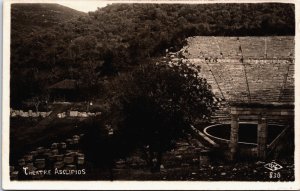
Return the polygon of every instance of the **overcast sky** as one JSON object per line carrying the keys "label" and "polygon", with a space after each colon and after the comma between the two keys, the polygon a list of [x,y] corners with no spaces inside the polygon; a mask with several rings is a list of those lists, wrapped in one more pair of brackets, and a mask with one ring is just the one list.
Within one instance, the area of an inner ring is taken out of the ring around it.
{"label": "overcast sky", "polygon": [[102,1],[96,1],[88,0],[86,1],[77,1],[79,2],[73,1],[60,1],[59,4],[66,6],[79,11],[86,12],[93,11],[97,10],[97,7],[104,7],[108,4]]}

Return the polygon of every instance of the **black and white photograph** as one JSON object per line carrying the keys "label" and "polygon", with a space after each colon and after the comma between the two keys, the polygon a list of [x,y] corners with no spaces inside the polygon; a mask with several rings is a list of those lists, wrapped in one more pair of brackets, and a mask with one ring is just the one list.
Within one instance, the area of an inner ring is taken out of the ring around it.
{"label": "black and white photograph", "polygon": [[[228,184],[236,182],[254,183],[291,183],[294,189],[297,182],[297,147],[295,115],[295,95],[296,5],[294,1],[250,2],[211,1],[207,2],[161,1],[63,1],[12,1],[4,1],[4,44],[3,81],[4,85],[2,122],[3,134],[2,150],[4,188],[12,184],[29,184],[55,182],[58,189],[60,183],[69,182],[73,189],[79,189],[75,185],[89,181],[114,182],[140,182],[197,184],[199,190],[204,183],[222,182]],[[89,189],[103,189],[95,185]]]}

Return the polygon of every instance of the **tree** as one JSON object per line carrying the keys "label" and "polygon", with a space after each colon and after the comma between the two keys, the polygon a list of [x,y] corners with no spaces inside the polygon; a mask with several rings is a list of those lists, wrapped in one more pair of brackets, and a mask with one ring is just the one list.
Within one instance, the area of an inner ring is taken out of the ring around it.
{"label": "tree", "polygon": [[204,79],[199,76],[199,67],[193,65],[182,58],[178,58],[171,60],[170,58],[166,60],[158,60],[155,64],[150,62],[139,66],[135,71],[120,75],[108,87],[109,94],[107,96],[112,108],[109,115],[106,119],[110,119],[108,122],[115,130],[114,140],[116,145],[114,152],[120,154],[132,150],[137,147],[144,151],[149,167],[155,171],[159,169],[163,152],[172,148],[173,144],[177,138],[184,136],[187,128],[192,123],[207,121],[211,115],[215,104],[215,100],[210,86]]}
{"label": "tree", "polygon": [[106,124],[105,118],[94,118],[92,119],[88,119],[85,125],[86,133],[81,142],[86,155],[89,160],[93,162],[94,166],[102,170],[109,170],[110,178],[112,181],[113,179],[113,170],[112,172],[114,158],[116,158],[115,151],[116,148],[113,140],[108,135],[108,131],[105,127],[105,122]]}

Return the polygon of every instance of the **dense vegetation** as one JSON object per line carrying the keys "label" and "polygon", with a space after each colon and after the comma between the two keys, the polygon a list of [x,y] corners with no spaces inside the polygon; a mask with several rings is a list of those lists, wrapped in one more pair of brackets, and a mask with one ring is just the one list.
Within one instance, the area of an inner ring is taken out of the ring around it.
{"label": "dense vegetation", "polygon": [[[195,5],[173,4],[113,4],[86,15],[75,11],[67,10],[58,5],[49,6],[12,4],[11,78],[11,96],[12,104],[17,104],[24,100],[42,92],[51,84],[67,78],[77,80],[92,90],[103,78],[123,71],[130,70],[131,66],[142,63],[145,59],[159,56],[163,54],[165,49],[172,47],[174,51],[182,47],[186,37],[196,35],[234,35],[238,36],[251,35],[294,35],[294,5],[288,4],[211,4]],[[97,80],[86,80],[86,76]],[[45,23],[45,19],[50,21]]]}
{"label": "dense vegetation", "polygon": [[[55,4],[46,4],[31,3],[29,4],[13,4],[11,10],[12,30],[23,30],[19,32],[19,33],[24,32],[29,32],[27,33],[34,32],[38,29],[45,29],[49,27],[52,27],[62,22],[66,22],[70,20],[78,18],[78,17],[87,15],[87,14],[61,5]],[[14,34],[17,34],[19,31],[15,31]]]}
{"label": "dense vegetation", "polygon": [[[126,157],[130,152],[137,148],[141,150],[148,165],[153,171],[159,170],[163,153],[173,147],[179,137],[183,137],[189,128],[189,125],[198,122],[207,122],[216,106],[216,100],[207,81],[199,76],[200,68],[182,59],[175,61],[169,58],[157,61],[156,64],[149,63],[135,68],[132,72],[117,76],[109,85],[108,92],[110,96],[107,102],[110,106],[110,110],[102,117],[97,120],[92,120],[90,125],[86,128],[87,130],[84,143],[87,151],[87,156],[100,166],[107,166],[111,167],[112,161],[117,158]],[[108,126],[113,128],[115,133],[109,136],[105,131]]]}

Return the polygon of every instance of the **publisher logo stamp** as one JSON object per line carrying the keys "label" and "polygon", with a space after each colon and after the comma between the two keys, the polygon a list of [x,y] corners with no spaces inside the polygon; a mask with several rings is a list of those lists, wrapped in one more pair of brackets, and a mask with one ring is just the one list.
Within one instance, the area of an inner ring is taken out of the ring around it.
{"label": "publisher logo stamp", "polygon": [[[272,179],[277,179],[281,178],[281,173],[278,170],[282,169],[283,167],[279,164],[275,162],[272,162],[265,164],[264,167],[272,172],[269,172],[269,178]],[[276,172],[274,171],[278,171],[279,172]]]}
{"label": "publisher logo stamp", "polygon": [[268,163],[264,165],[265,168],[271,170],[269,171],[273,171],[273,172],[283,168],[282,166],[275,162],[270,162],[272,163]]}

